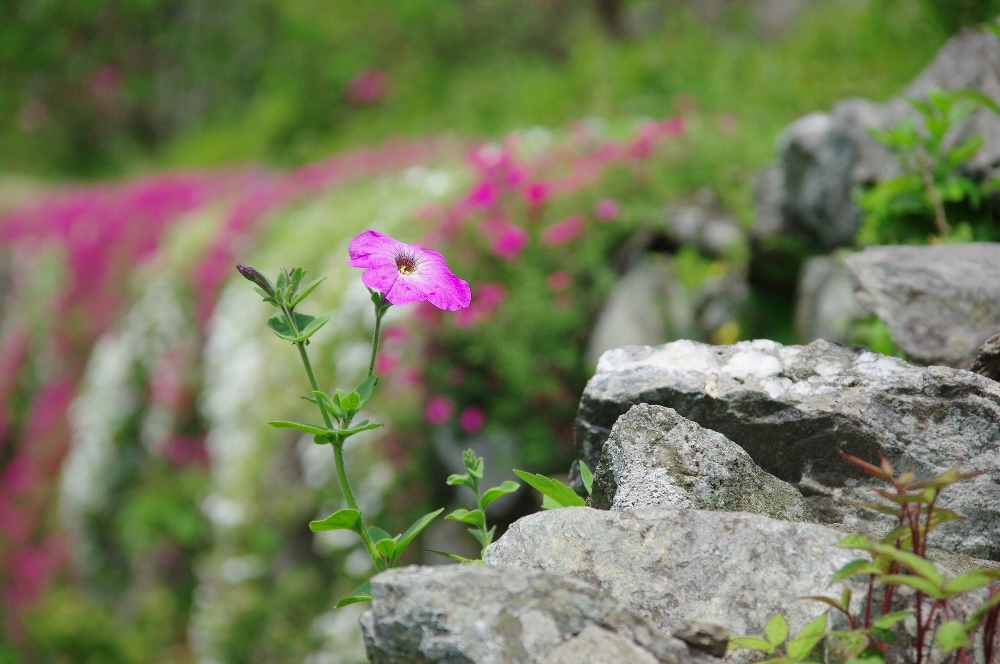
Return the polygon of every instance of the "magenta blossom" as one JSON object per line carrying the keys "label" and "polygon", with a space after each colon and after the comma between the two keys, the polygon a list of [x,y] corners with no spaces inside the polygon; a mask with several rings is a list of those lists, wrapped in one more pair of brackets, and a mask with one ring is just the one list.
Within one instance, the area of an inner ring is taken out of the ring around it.
{"label": "magenta blossom", "polygon": [[431,425],[438,426],[444,424],[451,418],[454,407],[452,401],[446,397],[438,395],[431,398],[428,402],[425,408],[425,418]]}
{"label": "magenta blossom", "polygon": [[485,423],[485,416],[483,410],[477,406],[470,406],[463,410],[459,418],[459,423],[462,430],[471,435],[478,433],[483,427]]}
{"label": "magenta blossom", "polygon": [[368,230],[355,237],[349,247],[349,266],[367,268],[361,278],[366,287],[381,291],[390,303],[396,305],[425,301],[442,310],[453,311],[468,307],[471,301],[471,291],[468,283],[452,274],[440,253],[414,245],[403,243],[373,230]]}
{"label": "magenta blossom", "polygon": [[615,199],[605,198],[597,203],[595,207],[595,216],[601,221],[607,222],[615,220],[620,215],[620,205]]}
{"label": "magenta blossom", "polygon": [[583,220],[579,215],[574,215],[552,225],[545,229],[542,236],[542,243],[551,246],[562,244],[567,242],[573,239],[582,233],[584,229]]}

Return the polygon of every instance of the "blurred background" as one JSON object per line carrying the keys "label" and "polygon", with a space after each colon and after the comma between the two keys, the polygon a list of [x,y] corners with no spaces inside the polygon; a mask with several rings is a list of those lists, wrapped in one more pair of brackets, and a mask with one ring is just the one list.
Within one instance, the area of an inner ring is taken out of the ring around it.
{"label": "blurred background", "polygon": [[[417,305],[390,310],[370,414],[387,428],[350,439],[347,469],[364,510],[378,525],[396,533],[425,511],[465,504],[443,480],[461,467],[461,450],[470,447],[486,458],[487,482],[513,479],[511,467],[566,477],[573,455],[573,421],[581,392],[604,349],[688,338],[716,344],[761,337],[799,344],[820,336],[898,354],[882,325],[858,310],[838,263],[845,250],[894,238],[859,231],[862,217],[834,238],[792,218],[787,200],[790,147],[809,145],[783,129],[850,96],[883,102],[901,93],[952,35],[1000,13],[998,0],[62,0],[0,0],[0,644],[0,663],[353,663],[365,660],[356,621],[365,604],[332,608],[370,574],[368,557],[352,533],[310,533],[307,523],[343,506],[328,449],[265,421],[310,418],[305,378],[293,349],[264,328],[270,312],[233,268],[242,261],[274,277],[279,267],[305,266],[309,278],[327,277],[304,310],[332,318],[309,347],[323,389],[354,386],[367,367],[372,312],[358,271],[345,267],[349,239],[368,227],[440,250],[473,289],[473,305],[453,315]],[[427,548],[475,556],[474,541],[452,522],[438,521],[408,553],[410,563],[443,564]],[[501,527],[539,508],[540,496],[521,490],[490,513]],[[991,239],[992,207],[969,231],[977,239]],[[933,213],[909,210],[916,223],[932,224]]]}

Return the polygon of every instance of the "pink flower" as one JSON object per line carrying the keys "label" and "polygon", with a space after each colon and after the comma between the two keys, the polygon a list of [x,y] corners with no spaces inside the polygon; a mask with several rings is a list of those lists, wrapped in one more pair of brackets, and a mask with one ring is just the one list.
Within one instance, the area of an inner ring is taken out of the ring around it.
{"label": "pink flower", "polygon": [[494,237],[490,248],[492,253],[504,259],[509,260],[515,258],[527,245],[529,241],[529,237],[527,231],[518,225],[512,224],[508,224]]}
{"label": "pink flower", "polygon": [[515,166],[508,170],[504,177],[504,181],[507,186],[511,188],[517,188],[523,183],[526,178],[525,172],[523,168]]}
{"label": "pink flower", "polygon": [[460,427],[468,434],[474,434],[480,431],[485,423],[485,417],[482,409],[477,406],[471,406],[464,409],[460,415],[459,420]]}
{"label": "pink flower", "polygon": [[440,309],[452,311],[468,307],[471,300],[471,290],[467,282],[455,276],[449,269],[443,257],[437,252],[401,242],[375,231],[368,230],[355,237],[349,247],[349,266],[367,268],[361,278],[366,287],[381,291],[392,305],[400,305],[413,302],[426,301]]}
{"label": "pink flower", "polygon": [[481,320],[490,316],[506,297],[506,288],[501,284],[488,283],[478,287],[472,305],[456,314],[455,323],[462,328],[467,328]]}
{"label": "pink flower", "polygon": [[573,215],[560,222],[554,224],[545,229],[542,236],[542,242],[547,245],[553,246],[565,243],[573,239],[583,232],[583,218],[577,215]]}
{"label": "pink flower", "polygon": [[388,93],[391,82],[390,77],[384,71],[369,69],[359,73],[348,82],[345,94],[349,102],[358,105],[374,104],[383,100]]}
{"label": "pink flower", "polygon": [[445,423],[451,418],[454,407],[452,401],[444,396],[438,395],[431,398],[426,405],[424,414],[427,421],[432,425],[440,425]]}
{"label": "pink flower", "polygon": [[595,208],[595,216],[601,221],[607,222],[615,220],[620,215],[620,204],[614,199],[607,198],[598,202]]}
{"label": "pink flower", "polygon": [[377,375],[383,376],[393,373],[399,362],[399,357],[394,353],[387,351],[383,351],[377,356],[374,370]]}
{"label": "pink flower", "polygon": [[498,193],[496,184],[487,181],[479,184],[468,195],[468,203],[474,206],[486,209],[490,208],[497,202]]}
{"label": "pink flower", "polygon": [[558,293],[567,290],[572,284],[572,278],[566,271],[557,271],[550,274],[547,280],[548,286],[554,291]]}
{"label": "pink flower", "polygon": [[528,186],[524,193],[524,198],[527,204],[534,206],[541,205],[547,201],[551,194],[551,186],[545,183],[534,183]]}

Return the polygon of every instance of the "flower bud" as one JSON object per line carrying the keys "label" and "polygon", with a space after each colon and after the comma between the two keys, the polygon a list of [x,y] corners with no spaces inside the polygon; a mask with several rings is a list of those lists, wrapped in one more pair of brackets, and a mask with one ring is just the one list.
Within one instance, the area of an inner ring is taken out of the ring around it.
{"label": "flower bud", "polygon": [[271,297],[275,297],[275,292],[273,287],[265,276],[253,268],[242,264],[237,264],[237,269],[244,278],[254,283],[267,293]]}

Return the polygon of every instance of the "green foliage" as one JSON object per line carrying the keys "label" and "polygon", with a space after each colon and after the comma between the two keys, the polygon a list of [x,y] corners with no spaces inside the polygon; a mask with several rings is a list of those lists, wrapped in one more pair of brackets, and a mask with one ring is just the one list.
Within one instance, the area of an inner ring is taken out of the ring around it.
{"label": "green foliage", "polygon": [[[540,474],[535,474],[519,470],[513,470],[515,474],[543,495],[542,509],[555,509],[565,507],[582,506],[586,504],[585,500],[572,489],[559,481]],[[581,459],[579,463],[581,478],[587,494],[591,494],[593,479],[593,475],[588,466]]]}
{"label": "green foliage", "polygon": [[[493,502],[504,495],[516,492],[521,485],[512,481],[505,481],[499,486],[481,492],[479,483],[483,476],[484,460],[470,449],[463,452],[463,462],[467,471],[464,475],[451,474],[446,481],[450,485],[459,485],[468,488],[475,494],[476,506],[474,510],[457,509],[444,518],[470,524],[469,532],[481,545],[480,557],[493,540],[496,526],[487,529],[486,516],[486,508]],[[468,560],[456,555],[435,552],[461,562],[468,562]]]}
{"label": "green foliage", "polygon": [[[812,622],[790,641],[784,654],[778,649],[788,636],[788,625],[779,613],[765,626],[765,637],[735,636],[729,642],[736,646],[764,652],[772,656],[767,662],[804,661],[824,637],[830,641],[830,650],[840,659],[852,662],[910,661],[914,653],[918,662],[950,661],[936,658],[938,648],[942,656],[957,652],[958,661],[968,660],[972,634],[978,632],[988,664],[1000,646],[1000,571],[979,567],[949,579],[927,556],[929,534],[941,523],[965,518],[936,504],[941,493],[953,483],[981,474],[977,472],[962,472],[959,464],[929,480],[917,481],[912,470],[897,476],[894,466],[883,457],[877,466],[842,452],[845,459],[888,484],[889,490],[875,490],[884,502],[867,502],[860,505],[897,517],[897,527],[878,540],[856,533],[843,538],[837,546],[868,552],[869,558],[851,561],[835,573],[830,584],[855,576],[868,577],[870,590],[857,610],[851,607],[852,591],[846,587],[839,599],[823,596],[807,598],[827,604],[846,616],[848,630],[826,631],[826,613]],[[951,599],[990,586],[988,599],[965,619],[955,616],[957,609]],[[915,625],[904,635],[901,631],[903,621],[912,621]],[[913,607],[893,610],[902,602]],[[916,592],[898,593],[901,586]],[[881,589],[881,596],[876,598],[876,588]]]}
{"label": "green foliage", "polygon": [[976,155],[983,143],[982,137],[973,135],[956,144],[952,143],[951,132],[978,104],[1000,114],[1000,106],[976,90],[941,91],[932,89],[925,100],[910,100],[922,117],[922,129],[909,116],[887,131],[871,131],[877,139],[896,154],[903,170],[901,175],[879,183],[857,198],[866,216],[858,237],[861,244],[892,244],[934,241],[992,241],[1000,236],[1000,230],[994,222],[989,196],[997,186],[993,183],[976,183],[963,173],[963,166]]}
{"label": "green foliage", "polygon": [[[493,136],[515,127],[562,124],[581,117],[661,116],[678,94],[688,95],[710,113],[735,113],[751,129],[750,146],[721,145],[728,159],[709,158],[682,177],[703,180],[715,161],[727,169],[718,180],[746,193],[752,168],[768,157],[775,132],[797,116],[851,94],[882,98],[914,75],[944,38],[920,0],[859,3],[835,0],[807,9],[794,29],[776,39],[763,39],[739,23],[738,8],[711,26],[672,3],[623,3],[624,23],[635,26],[613,40],[600,26],[590,3],[411,0],[360,3],[301,0],[146,0],[142,2],[70,0],[58,3],[6,4],[0,7],[0,95],[0,169],[50,174],[101,175],[164,160],[174,165],[202,165],[254,160],[302,162],[354,143],[377,141],[396,134],[457,133]],[[387,72],[393,83],[382,102],[353,104],[345,93],[351,79],[369,67]]]}

